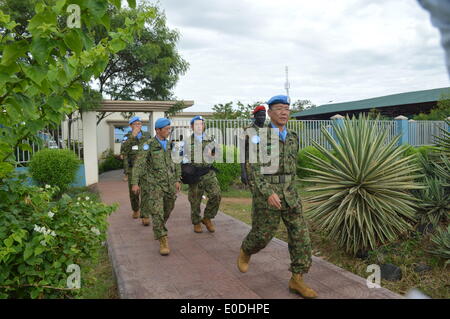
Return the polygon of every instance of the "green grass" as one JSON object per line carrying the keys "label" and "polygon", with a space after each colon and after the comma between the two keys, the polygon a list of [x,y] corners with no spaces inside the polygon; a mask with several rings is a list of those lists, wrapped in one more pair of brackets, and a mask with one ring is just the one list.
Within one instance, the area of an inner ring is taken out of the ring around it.
{"label": "green grass", "polygon": [[246,188],[242,189],[231,188],[227,191],[225,191],[221,193],[222,197],[239,198],[250,198],[252,197],[251,192],[247,189]]}
{"label": "green grass", "polygon": [[[222,198],[226,197],[235,198],[251,198],[251,193],[247,187],[243,188],[230,187],[228,191],[222,191],[221,194]],[[182,192],[186,194],[188,193],[188,185],[184,184],[182,186]],[[206,192],[204,195],[206,196]]]}
{"label": "green grass", "polygon": [[[94,263],[87,260],[85,264],[80,265],[81,271],[81,277],[82,281],[80,295],[76,298],[83,299],[119,299],[118,290],[111,263],[109,259],[108,252],[106,247],[102,247],[99,253],[99,259]],[[90,269],[87,273],[83,274],[84,265],[92,269]]]}
{"label": "green grass", "polygon": [[[369,254],[369,259],[363,260],[347,254],[332,240],[327,239],[325,235],[317,230],[309,224],[311,241],[314,255],[365,278],[370,274],[365,271],[369,264],[393,263],[401,268],[403,276],[400,281],[394,282],[382,280],[381,286],[404,296],[411,288],[416,288],[432,298],[450,298],[450,274],[449,269],[445,268],[444,261],[426,252],[430,244],[429,236],[420,236],[416,234],[404,239],[379,248]],[[228,195],[241,193],[243,191],[234,189],[223,194],[220,210],[229,215],[248,224],[251,224],[251,198],[244,198],[240,196],[233,197]],[[287,242],[287,230],[281,222],[274,237]],[[423,262],[430,266],[432,271],[422,274],[414,272],[415,265]],[[304,191],[305,184],[298,183],[301,199],[313,195]],[[303,209],[308,210],[308,204],[303,200]]]}

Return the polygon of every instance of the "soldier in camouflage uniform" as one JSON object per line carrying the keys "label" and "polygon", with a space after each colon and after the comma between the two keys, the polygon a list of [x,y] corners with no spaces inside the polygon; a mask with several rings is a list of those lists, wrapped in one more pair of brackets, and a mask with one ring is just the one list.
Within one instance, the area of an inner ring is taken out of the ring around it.
{"label": "soldier in camouflage uniform", "polygon": [[131,204],[133,212],[131,216],[135,219],[139,218],[140,199],[139,193],[132,192],[131,187],[130,179],[132,171],[137,155],[142,149],[143,142],[151,136],[148,133],[141,130],[142,126],[142,120],[138,117],[134,117],[130,119],[129,124],[132,130],[124,136],[121,146],[120,153],[122,158],[124,162],[124,171],[127,177],[128,182],[129,194]]}
{"label": "soldier in camouflage uniform", "polygon": [[[263,105],[259,105],[252,111],[254,118],[252,124],[248,126],[244,127],[244,132],[248,131],[243,140],[245,152],[245,158],[244,163],[241,163],[241,182],[244,184],[249,186],[250,191],[254,194],[253,185],[251,178],[249,162],[249,146],[250,138],[257,139],[259,138],[258,134],[259,128],[263,127],[265,122],[266,116],[266,110]],[[252,135],[253,132],[249,129],[253,129],[256,134]]]}
{"label": "soldier in camouflage uniform", "polygon": [[[247,272],[251,255],[256,253],[265,247],[273,237],[278,227],[280,219],[284,221],[288,234],[288,246],[291,262],[290,270],[292,274],[289,284],[290,290],[298,293],[307,298],[313,298],[317,296],[316,292],[304,283],[302,275],[308,272],[312,262],[310,237],[306,223],[304,219],[300,197],[294,183],[296,174],[296,165],[299,148],[299,141],[298,136],[295,132],[287,130],[286,125],[290,115],[289,106],[289,97],[282,95],[271,97],[268,103],[269,107],[268,114],[272,122],[266,128],[279,128],[279,133],[279,165],[276,174],[262,174],[261,170],[262,166],[260,163],[250,163],[250,169],[255,188],[255,194],[253,198],[252,217],[252,229],[243,241],[238,259],[238,267],[241,272]],[[269,133],[275,134],[276,130],[268,129]],[[268,139],[268,148],[270,148],[270,139]]]}
{"label": "soldier in camouflage uniform", "polygon": [[142,196],[141,213],[144,222],[151,215],[153,228],[154,238],[160,241],[160,255],[167,255],[170,253],[168,241],[166,223],[174,207],[176,198],[176,193],[180,191],[181,187],[181,170],[180,163],[175,163],[172,159],[172,147],[167,138],[169,137],[171,128],[169,119],[161,118],[156,121],[155,126],[156,136],[147,140],[143,147],[143,151],[139,153],[131,178],[132,190],[136,192],[142,187]]}
{"label": "soldier in camouflage uniform", "polygon": [[[221,197],[221,190],[214,170],[210,169],[208,173],[200,177],[199,182],[189,185],[188,198],[191,205],[191,220],[194,227],[194,232],[201,233],[202,231],[201,222],[205,225],[209,232],[215,232],[215,227],[212,220],[217,214],[220,205]],[[196,167],[201,168],[212,168],[211,163],[207,163],[202,156],[200,163],[196,163],[195,156],[195,150],[201,150],[202,155],[205,148],[208,148],[208,144],[212,143],[213,141],[205,136],[204,132],[205,128],[204,123],[204,119],[200,116],[196,116],[190,122],[194,133],[191,136],[190,155],[191,153],[191,164]],[[201,209],[200,209],[202,197],[205,192],[206,192],[208,199],[204,212],[204,217],[201,219]],[[208,150],[209,154],[212,155],[212,150]]]}

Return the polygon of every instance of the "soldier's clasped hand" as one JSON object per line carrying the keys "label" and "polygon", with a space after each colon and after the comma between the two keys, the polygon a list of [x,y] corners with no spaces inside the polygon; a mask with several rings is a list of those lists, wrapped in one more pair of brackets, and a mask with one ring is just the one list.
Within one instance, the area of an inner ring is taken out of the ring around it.
{"label": "soldier's clasped hand", "polygon": [[268,199],[268,204],[278,209],[281,209],[281,201],[279,197],[276,193],[273,193]]}
{"label": "soldier's clasped hand", "polygon": [[135,194],[139,193],[140,189],[139,185],[133,185],[132,188],[132,192],[137,193]]}

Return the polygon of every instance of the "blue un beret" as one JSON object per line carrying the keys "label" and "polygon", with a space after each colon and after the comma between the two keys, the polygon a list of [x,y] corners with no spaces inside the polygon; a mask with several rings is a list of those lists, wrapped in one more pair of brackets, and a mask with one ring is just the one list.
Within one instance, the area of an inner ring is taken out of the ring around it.
{"label": "blue un beret", "polygon": [[129,125],[130,125],[135,122],[138,121],[142,122],[140,118],[141,117],[135,116],[133,117],[129,120]]}
{"label": "blue un beret", "polygon": [[204,118],[203,117],[198,115],[198,116],[193,117],[190,122],[191,125],[195,122],[193,121],[200,120],[204,121]]}
{"label": "blue un beret", "polygon": [[155,123],[155,128],[162,128],[171,124],[170,120],[166,118],[159,118]]}
{"label": "blue un beret", "polygon": [[284,95],[277,95],[270,98],[270,99],[267,103],[270,107],[270,105],[279,103],[284,104],[290,105],[290,98],[288,96]]}

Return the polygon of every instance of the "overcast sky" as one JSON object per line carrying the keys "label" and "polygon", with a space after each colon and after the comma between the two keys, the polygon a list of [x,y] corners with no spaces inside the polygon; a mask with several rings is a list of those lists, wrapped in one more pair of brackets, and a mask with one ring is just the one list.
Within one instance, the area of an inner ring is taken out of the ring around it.
{"label": "overcast sky", "polygon": [[181,37],[178,47],[180,54],[191,64],[188,72],[180,78],[174,93],[178,99],[195,100],[195,105],[185,111],[210,111],[214,104],[240,100],[245,103],[268,100],[273,95],[284,94],[285,66],[289,66],[290,95],[292,100],[307,99],[318,105],[333,102],[343,102],[403,92],[450,86],[438,30],[431,25],[429,14],[414,0],[318,0],[312,1],[272,0],[164,0],[159,3],[165,11],[169,27],[179,30]]}

